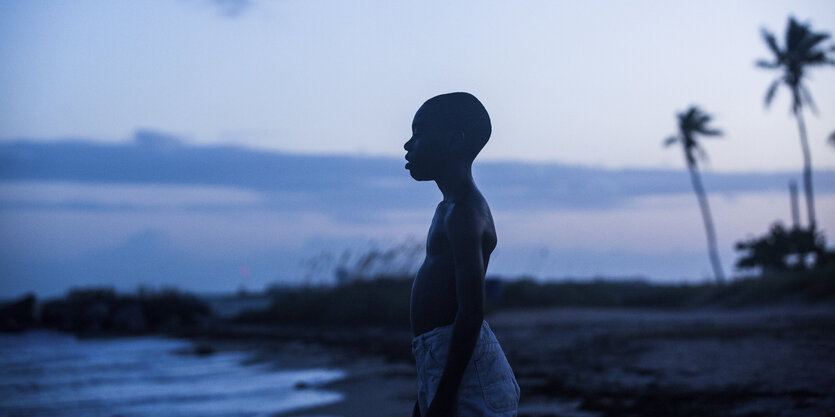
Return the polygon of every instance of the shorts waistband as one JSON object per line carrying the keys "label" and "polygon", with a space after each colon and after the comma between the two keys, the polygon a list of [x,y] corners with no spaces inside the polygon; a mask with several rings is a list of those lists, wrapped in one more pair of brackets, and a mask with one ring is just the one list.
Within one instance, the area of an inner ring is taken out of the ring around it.
{"label": "shorts waistband", "polygon": [[[413,354],[424,345],[437,345],[444,342],[448,342],[451,338],[452,330],[453,325],[447,325],[432,329],[413,338],[411,344]],[[477,344],[480,344],[495,341],[495,336],[486,321],[483,319]]]}

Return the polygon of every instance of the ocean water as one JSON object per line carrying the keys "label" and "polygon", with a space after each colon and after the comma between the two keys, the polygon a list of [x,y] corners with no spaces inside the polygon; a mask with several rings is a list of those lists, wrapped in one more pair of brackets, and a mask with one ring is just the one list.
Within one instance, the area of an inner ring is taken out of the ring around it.
{"label": "ocean water", "polygon": [[158,416],[202,416],[221,417],[268,416],[281,412],[338,401],[342,398],[342,394],[314,388],[296,389],[296,384],[303,382],[312,387],[345,377],[344,372],[337,369],[278,370],[267,365],[245,365],[248,354],[240,352],[223,352],[201,357],[179,353],[192,347],[189,342],[155,337],[85,340],[80,340],[66,334],[39,331],[16,335],[0,335],[0,416],[105,416],[109,417]]}

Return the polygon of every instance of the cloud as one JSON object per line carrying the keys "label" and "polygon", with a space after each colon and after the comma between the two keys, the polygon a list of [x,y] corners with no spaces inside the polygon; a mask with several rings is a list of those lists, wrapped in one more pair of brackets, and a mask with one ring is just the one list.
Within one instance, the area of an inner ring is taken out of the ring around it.
{"label": "cloud", "polygon": [[257,206],[263,199],[260,193],[239,188],[181,185],[133,184],[124,185],[57,182],[0,182],[0,207],[15,208],[82,208],[86,210],[117,210],[122,211],[152,209],[171,210],[221,210],[249,208]]}
{"label": "cloud", "polygon": [[[115,144],[66,139],[51,141],[0,141],[0,243],[5,249],[0,254],[0,295],[32,290],[51,295],[73,285],[112,284],[127,289],[142,283],[157,285],[168,283],[199,291],[236,289],[242,263],[253,272],[247,284],[257,287],[279,280],[290,282],[306,279],[300,261],[323,252],[361,251],[370,242],[424,237],[440,194],[433,183],[414,183],[398,158],[304,155],[259,151],[233,146],[194,146],[176,136],[146,130],[138,132],[131,141]],[[550,163],[486,162],[475,165],[474,175],[491,204],[501,242],[490,264],[490,274],[513,275],[524,273],[552,276],[645,275],[657,280],[709,275],[699,214],[686,171],[660,170],[615,170]],[[705,173],[726,268],[731,264],[733,240],[763,231],[774,218],[789,218],[786,183],[800,173]],[[824,216],[835,208],[835,171],[816,172],[820,221],[825,230],[832,230],[832,218]]]}
{"label": "cloud", "polygon": [[134,134],[133,141],[137,146],[158,151],[166,151],[178,149],[185,145],[185,141],[180,137],[176,135],[168,134],[148,129],[138,129]]}
{"label": "cloud", "polygon": [[207,2],[218,9],[221,14],[226,17],[233,18],[238,17],[253,5],[253,0],[208,0]]}
{"label": "cloud", "polygon": [[[174,136],[144,130],[137,132],[133,141],[119,144],[104,144],[81,140],[31,141],[7,141],[0,143],[0,182],[73,182],[99,185],[189,187],[208,187],[226,190],[237,189],[256,194],[259,207],[284,211],[319,211],[334,216],[359,219],[392,210],[407,210],[435,203],[439,193],[432,183],[415,184],[403,168],[403,161],[395,158],[294,154],[260,151],[232,146],[193,146]],[[688,176],[684,170],[638,169],[616,170],[551,163],[484,162],[474,165],[474,176],[495,210],[541,209],[558,210],[603,210],[621,207],[636,198],[657,195],[692,194]],[[728,194],[744,192],[784,191],[789,180],[800,176],[795,172],[757,173],[708,173],[703,174],[705,186],[711,193]],[[820,171],[815,173],[816,189],[819,193],[835,193],[835,171]],[[87,208],[107,208],[98,201],[87,201]],[[0,203],[7,205],[16,203],[3,198]],[[148,204],[137,204],[139,209],[149,209]],[[64,201],[78,205],[80,201]]]}

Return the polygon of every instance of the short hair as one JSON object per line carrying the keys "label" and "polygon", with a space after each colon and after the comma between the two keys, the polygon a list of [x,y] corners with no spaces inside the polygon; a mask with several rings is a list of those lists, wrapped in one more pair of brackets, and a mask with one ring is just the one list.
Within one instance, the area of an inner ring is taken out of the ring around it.
{"label": "short hair", "polygon": [[491,136],[492,128],[490,118],[485,108],[479,100],[471,94],[464,92],[453,92],[432,97],[423,104],[422,108],[429,110],[436,116],[440,118],[445,127],[463,132],[465,139],[470,146],[473,159],[486,144]]}

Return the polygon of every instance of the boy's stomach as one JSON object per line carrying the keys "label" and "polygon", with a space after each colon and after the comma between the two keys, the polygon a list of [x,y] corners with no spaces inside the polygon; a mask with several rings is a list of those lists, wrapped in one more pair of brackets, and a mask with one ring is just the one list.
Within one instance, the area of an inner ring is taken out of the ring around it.
{"label": "boy's stomach", "polygon": [[411,328],[415,336],[422,334],[435,328],[451,324],[454,322],[457,310],[457,303],[454,270],[434,262],[425,261],[416,275],[411,291],[410,314]]}

